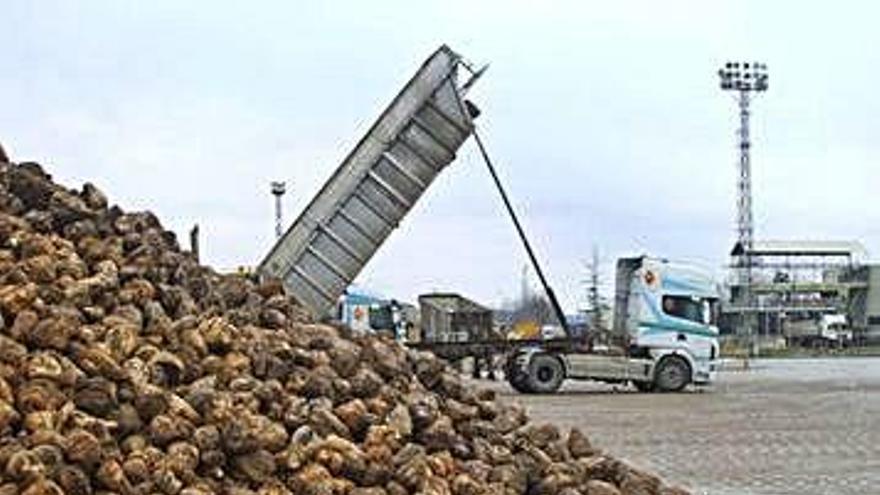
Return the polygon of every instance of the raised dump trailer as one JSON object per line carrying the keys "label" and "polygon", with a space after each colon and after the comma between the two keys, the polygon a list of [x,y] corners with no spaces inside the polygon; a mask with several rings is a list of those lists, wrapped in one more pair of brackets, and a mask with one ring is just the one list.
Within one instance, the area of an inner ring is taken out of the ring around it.
{"label": "raised dump trailer", "polygon": [[345,290],[442,169],[455,159],[457,150],[473,131],[473,117],[477,112],[475,107],[463,100],[463,93],[479,73],[463,84],[459,79],[459,68],[465,67],[460,56],[444,45],[425,62],[328,180],[316,196],[258,266],[260,277],[280,279],[288,291],[317,315],[328,314]]}

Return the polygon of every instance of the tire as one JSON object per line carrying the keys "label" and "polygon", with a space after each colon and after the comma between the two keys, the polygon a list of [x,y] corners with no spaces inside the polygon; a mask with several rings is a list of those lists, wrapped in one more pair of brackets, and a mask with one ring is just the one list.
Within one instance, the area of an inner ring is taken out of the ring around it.
{"label": "tire", "polygon": [[534,354],[531,359],[528,368],[528,378],[527,383],[530,390],[535,393],[552,393],[558,391],[565,377],[565,372],[563,364],[559,358],[548,354]]}
{"label": "tire", "polygon": [[657,366],[655,370],[653,384],[655,389],[660,392],[678,392],[685,388],[691,381],[691,370],[690,366],[686,360],[678,356],[673,356],[664,357]]}
{"label": "tire", "polygon": [[520,393],[527,394],[533,393],[533,391],[528,388],[528,383],[527,376],[519,374],[508,378],[508,382],[513,389]]}
{"label": "tire", "polygon": [[527,394],[532,392],[528,387],[528,375],[517,362],[518,355],[514,355],[509,357],[505,363],[504,370],[505,377],[512,388],[517,392]]}
{"label": "tire", "polygon": [[654,391],[655,385],[653,382],[639,381],[633,381],[632,383],[636,390],[643,393],[649,393]]}

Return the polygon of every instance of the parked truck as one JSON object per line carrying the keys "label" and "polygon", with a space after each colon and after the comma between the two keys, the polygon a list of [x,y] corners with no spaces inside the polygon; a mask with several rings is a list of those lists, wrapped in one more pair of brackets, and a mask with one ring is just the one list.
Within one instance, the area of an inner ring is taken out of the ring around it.
{"label": "parked truck", "polygon": [[418,323],[417,319],[413,316],[418,310],[413,306],[393,299],[385,298],[357,287],[350,286],[340,298],[336,306],[334,317],[341,323],[347,326],[356,332],[364,333],[391,332],[397,341],[405,342],[411,339],[414,328]]}
{"label": "parked truck", "polygon": [[842,347],[851,343],[853,336],[852,330],[848,324],[846,315],[838,313],[822,313],[799,319],[789,318],[784,321],[783,331],[788,345],[811,347]]}
{"label": "parked truck", "polygon": [[690,264],[643,256],[618,260],[611,345],[595,347],[586,342],[587,347],[578,349],[548,348],[538,343],[517,349],[511,354],[505,371],[509,382],[517,391],[543,393],[557,391],[565,379],[592,380],[614,383],[630,382],[640,391],[679,391],[689,384],[702,385],[710,383],[714,377],[716,360],[719,352],[717,323],[719,292],[713,278],[708,272]]}
{"label": "parked truck", "polygon": [[[412,342],[411,347],[428,350],[448,359],[504,355],[506,378],[517,391],[538,393],[556,391],[565,379],[587,379],[618,383],[633,382],[640,390],[677,391],[691,383],[704,384],[711,381],[718,347],[714,315],[718,297],[710,278],[692,266],[644,257],[621,260],[618,265],[615,329],[619,345],[600,351],[592,347],[586,337],[574,335],[531,247],[473,122],[480,110],[463,96],[482,73],[445,45],[436,51],[420,68],[260,264],[257,271],[259,277],[280,279],[290,293],[317,315],[328,314],[349,285],[446,164],[452,163],[460,146],[472,135],[563,331],[564,337],[518,340],[490,337],[462,342]],[[470,76],[461,81],[459,72],[467,72]]]}

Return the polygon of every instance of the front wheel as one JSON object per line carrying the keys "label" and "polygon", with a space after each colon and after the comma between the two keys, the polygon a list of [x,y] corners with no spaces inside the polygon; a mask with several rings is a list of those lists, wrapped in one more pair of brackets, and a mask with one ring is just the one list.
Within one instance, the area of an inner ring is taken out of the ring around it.
{"label": "front wheel", "polygon": [[558,357],[547,354],[537,354],[532,356],[528,368],[528,388],[535,393],[552,393],[557,391],[560,387],[565,377],[565,372],[564,367],[561,361]]}
{"label": "front wheel", "polygon": [[662,392],[678,392],[685,388],[691,381],[691,371],[690,366],[686,360],[678,356],[673,356],[664,357],[657,366],[654,376],[654,385],[657,391]]}

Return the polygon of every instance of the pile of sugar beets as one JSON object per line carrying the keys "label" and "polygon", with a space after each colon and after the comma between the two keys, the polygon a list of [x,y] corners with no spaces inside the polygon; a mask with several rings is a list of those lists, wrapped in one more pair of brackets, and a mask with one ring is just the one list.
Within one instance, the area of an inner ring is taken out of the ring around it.
{"label": "pile of sugar beets", "polygon": [[240,276],[222,275],[198,264],[150,212],[127,213],[109,204],[105,195],[91,183],[73,191],[60,186],[36,163],[0,164],[0,495],[21,494],[311,494],[388,495],[413,493],[466,495],[487,494],[643,495],[687,493],[596,450],[578,429],[563,435],[554,425],[531,425],[521,407],[499,403],[492,392],[472,389],[442,362],[428,354],[410,351],[383,337],[352,335],[347,329],[319,324],[275,283],[256,283]]}

